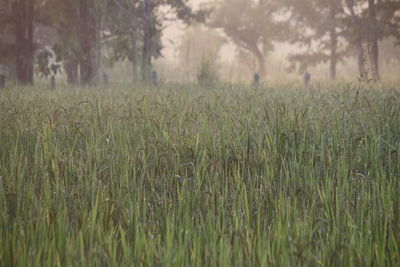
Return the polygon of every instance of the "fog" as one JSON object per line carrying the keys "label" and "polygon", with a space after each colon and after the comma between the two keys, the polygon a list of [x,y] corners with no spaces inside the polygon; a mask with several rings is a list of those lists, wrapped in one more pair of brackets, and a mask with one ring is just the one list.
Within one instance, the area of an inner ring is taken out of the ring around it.
{"label": "fog", "polygon": [[[275,46],[269,57],[270,67],[268,72],[270,80],[278,81],[282,79],[302,80],[302,70],[293,71],[287,71],[292,67],[288,59],[291,54],[304,50],[303,46],[290,41],[276,42]],[[161,69],[165,68],[164,63],[168,62],[173,65],[179,65],[178,54],[179,46],[185,33],[185,29],[197,27],[190,25],[186,25],[180,21],[175,21],[172,23],[167,23],[163,36],[164,48],[162,52],[165,58],[155,64]],[[391,36],[387,36],[379,39],[379,45],[382,49],[379,61],[383,74],[386,80],[397,79],[400,72],[400,47],[396,45],[396,40]],[[225,79],[237,81],[246,81],[250,75],[252,71],[256,72],[256,67],[249,67],[245,74],[234,77],[236,78],[229,77],[229,73],[238,63],[236,59],[237,53],[240,49],[220,30],[216,31],[227,40],[219,51],[218,63],[223,66],[219,69]],[[338,76],[343,80],[350,80],[358,78],[357,61],[354,51],[347,54],[341,61],[337,67]],[[307,67],[315,78],[322,80],[330,80],[329,65],[325,60],[317,64]],[[210,6],[219,2],[211,0],[193,0],[189,2],[190,6],[197,10],[203,5]],[[285,19],[285,15],[281,14],[277,17]],[[366,0],[363,8],[368,8]],[[213,48],[211,43],[210,47],[206,47],[205,50]],[[385,35],[381,30],[380,34]]]}
{"label": "fog", "polygon": [[378,82],[398,79],[400,56],[400,2],[393,0],[380,1],[370,0],[194,0],[187,1],[117,0],[64,2],[59,0],[33,0],[28,3],[9,0],[2,0],[3,4],[0,8],[0,71],[9,81],[24,84],[32,84],[36,81],[46,81],[52,76],[69,84],[96,84],[101,77],[107,75],[113,81],[150,82],[152,75],[165,82],[198,82],[199,77],[206,73],[221,82],[236,82],[251,83],[255,75],[260,76],[262,82],[303,81],[306,74],[311,76],[312,80],[333,81],[361,80]]}

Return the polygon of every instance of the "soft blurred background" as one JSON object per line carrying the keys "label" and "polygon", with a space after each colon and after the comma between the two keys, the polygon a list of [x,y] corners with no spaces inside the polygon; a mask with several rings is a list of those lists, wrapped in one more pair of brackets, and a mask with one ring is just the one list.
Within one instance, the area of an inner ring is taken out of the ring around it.
{"label": "soft blurred background", "polygon": [[347,81],[361,80],[374,81],[398,81],[400,70],[400,1],[394,0],[148,0],[1,0],[0,11],[0,71],[8,83],[29,84],[50,80],[52,75],[57,82],[72,84],[98,84],[106,80],[112,82],[148,82],[156,75],[157,80],[165,82],[198,82],[199,78],[234,83],[251,83],[256,72],[263,82],[303,82],[305,73],[309,73],[313,81],[328,81],[332,80]]}

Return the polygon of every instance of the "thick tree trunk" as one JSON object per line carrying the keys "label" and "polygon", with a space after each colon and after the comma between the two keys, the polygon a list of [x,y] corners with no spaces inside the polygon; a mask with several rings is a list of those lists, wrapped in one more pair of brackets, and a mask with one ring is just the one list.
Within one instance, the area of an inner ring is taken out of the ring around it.
{"label": "thick tree trunk", "polygon": [[142,64],[141,68],[142,76],[142,80],[145,82],[149,82],[151,78],[151,50],[152,52],[151,44],[152,46],[151,39],[151,17],[152,5],[151,0],[143,0],[143,18],[144,22],[143,37],[143,41]]}
{"label": "thick tree trunk", "polygon": [[335,80],[337,75],[337,71],[336,71],[338,59],[337,50],[338,41],[338,37],[335,26],[336,25],[335,20],[335,14],[336,14],[335,10],[336,6],[333,0],[331,0],[330,3],[330,18],[331,22],[330,37],[330,76],[331,80]]}
{"label": "thick tree trunk", "polygon": [[266,65],[264,56],[260,56],[262,57],[258,57],[257,59],[259,66],[258,73],[259,71],[260,78],[261,76],[264,80],[266,77]]}
{"label": "thick tree trunk", "polygon": [[372,78],[374,82],[379,82],[380,80],[379,60],[379,53],[378,42],[376,39],[368,44],[368,49],[369,59],[371,67]]}
{"label": "thick tree trunk", "polygon": [[354,44],[357,50],[358,56],[358,63],[359,75],[361,80],[367,80],[368,78],[368,73],[366,69],[366,59],[364,51],[363,42],[363,37],[359,31],[360,31],[360,22],[354,10],[354,1],[350,0],[346,0],[347,7],[349,8],[351,14],[353,26],[356,30],[356,34],[358,35],[355,39]]}
{"label": "thick tree trunk", "polygon": [[138,76],[139,78],[138,69],[137,52],[137,43],[135,37],[136,36],[132,36],[132,43],[131,41],[132,47],[132,53],[130,59],[132,66],[132,78],[133,82],[138,82]]}
{"label": "thick tree trunk", "polygon": [[376,13],[376,7],[375,0],[368,0],[369,17],[370,23],[371,31],[368,37],[368,52],[371,69],[372,77],[373,81],[376,82],[380,81],[379,64],[379,59],[378,34],[377,24]]}
{"label": "thick tree trunk", "polygon": [[337,76],[337,64],[338,60],[337,55],[337,38],[336,34],[332,34],[331,38],[331,43],[330,62],[330,76],[331,80],[335,80]]}
{"label": "thick tree trunk", "polygon": [[357,40],[356,46],[358,54],[358,63],[359,75],[361,80],[368,80],[368,72],[366,67],[367,63],[367,59],[365,53],[364,47],[361,40]]}
{"label": "thick tree trunk", "polygon": [[96,22],[94,17],[90,9],[91,8],[90,1],[86,0],[79,0],[79,18],[80,22],[79,25],[79,29],[80,49],[82,54],[80,61],[80,79],[82,85],[88,85],[93,83],[95,75],[95,65],[94,58],[96,42]]}
{"label": "thick tree trunk", "polygon": [[95,33],[94,47],[92,55],[92,69],[94,82],[96,85],[99,81],[100,77],[100,71],[102,70],[101,49],[101,34],[100,36],[101,30],[101,26],[99,22],[94,18],[95,31],[94,35]]}
{"label": "thick tree trunk", "polygon": [[74,85],[78,84],[78,80],[79,62],[76,60],[69,60],[64,66],[67,77],[67,83],[70,85]]}
{"label": "thick tree trunk", "polygon": [[258,65],[258,73],[261,79],[265,79],[266,77],[267,72],[266,69],[266,62],[264,54],[257,48],[259,47],[253,47],[255,48],[251,49],[251,52],[255,57],[257,61]]}
{"label": "thick tree trunk", "polygon": [[79,82],[79,61],[80,56],[79,51],[80,23],[79,14],[79,1],[67,2],[69,3],[63,2],[62,5],[62,12],[66,18],[75,18],[67,21],[63,21],[58,27],[57,30],[60,36],[59,43],[58,43],[60,51],[57,51],[62,58],[68,85],[77,85]]}
{"label": "thick tree trunk", "polygon": [[33,31],[34,9],[34,0],[19,0],[13,3],[13,11],[15,19],[16,53],[16,70],[17,82],[22,85],[29,85],[33,84],[33,74],[34,54]]}

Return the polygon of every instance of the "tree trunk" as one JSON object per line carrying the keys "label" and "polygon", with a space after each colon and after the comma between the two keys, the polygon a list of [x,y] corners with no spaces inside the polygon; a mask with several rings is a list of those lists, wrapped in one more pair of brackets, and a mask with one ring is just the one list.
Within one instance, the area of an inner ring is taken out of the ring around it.
{"label": "tree trunk", "polygon": [[93,46],[92,59],[92,69],[94,82],[96,85],[99,81],[100,77],[100,72],[102,69],[101,47],[101,34],[100,36],[101,30],[101,26],[100,21],[95,18],[93,18],[95,31],[94,34],[95,37]]}
{"label": "tree trunk", "polygon": [[358,53],[358,66],[360,78],[362,80],[368,80],[368,72],[366,68],[367,60],[365,54],[364,48],[361,40],[357,40],[356,46]]}
{"label": "tree trunk", "polygon": [[71,20],[67,20],[60,24],[57,29],[60,37],[57,45],[59,45],[59,50],[58,52],[63,61],[64,68],[67,78],[67,83],[70,85],[77,85],[79,82],[79,69],[80,55],[79,42],[80,34],[79,1],[67,2],[69,3],[63,2],[62,7],[62,11],[63,15],[67,18],[75,18]]}
{"label": "tree trunk", "polygon": [[330,76],[331,80],[336,80],[337,74],[337,64],[338,60],[337,55],[337,38],[336,33],[331,34],[331,43],[330,62]]}
{"label": "tree trunk", "polygon": [[380,80],[379,61],[379,54],[378,41],[376,40],[373,41],[368,44],[368,49],[369,59],[371,67],[372,78],[374,82],[379,82]]}
{"label": "tree trunk", "polygon": [[333,0],[331,0],[330,3],[330,18],[331,22],[330,37],[330,76],[331,80],[335,80],[336,79],[337,71],[336,73],[337,64],[338,60],[337,51],[338,38],[335,26],[336,25],[335,18],[335,14],[336,14],[335,10],[336,6]]}
{"label": "tree trunk", "polygon": [[258,73],[261,79],[265,79],[266,77],[266,66],[265,57],[261,51],[257,48],[255,48],[253,52],[253,53],[255,56],[258,63]]}
{"label": "tree trunk", "polygon": [[350,0],[346,0],[347,7],[349,8],[351,14],[353,27],[355,28],[357,36],[355,39],[354,43],[357,50],[358,56],[358,63],[359,75],[361,80],[367,80],[368,78],[368,74],[366,68],[366,59],[363,46],[363,37],[359,31],[360,31],[360,22],[354,10],[354,1]]}
{"label": "tree trunk", "polygon": [[78,70],[79,64],[78,60],[68,60],[68,62],[66,62],[65,66],[64,66],[67,77],[67,83],[71,85],[76,85],[78,82]]}
{"label": "tree trunk", "polygon": [[368,52],[371,69],[372,77],[373,81],[376,82],[380,81],[379,64],[379,59],[378,34],[377,24],[376,13],[376,7],[375,0],[368,0],[368,5],[369,15],[370,25],[371,31],[368,37]]}
{"label": "tree trunk", "polygon": [[94,17],[90,10],[91,6],[88,0],[79,0],[79,18],[80,22],[79,29],[80,49],[82,53],[80,61],[80,77],[82,85],[87,85],[92,84],[95,76],[95,65],[94,58],[96,43],[96,22]]}
{"label": "tree trunk", "polygon": [[145,82],[149,82],[151,77],[151,50],[152,52],[151,45],[151,17],[152,5],[151,0],[143,0],[143,17],[144,23],[143,34],[143,43],[142,64],[141,68],[142,76],[142,80]]}
{"label": "tree trunk", "polygon": [[259,70],[258,70],[259,72],[260,78],[261,76],[264,80],[266,77],[266,65],[264,56],[262,56],[258,58],[257,59],[259,66]]}
{"label": "tree trunk", "polygon": [[13,3],[13,11],[15,19],[16,52],[16,70],[17,82],[22,85],[33,85],[33,74],[34,54],[33,31],[34,9],[34,0],[19,0]]}
{"label": "tree trunk", "polygon": [[138,82],[138,76],[139,78],[138,69],[137,52],[137,47],[136,36],[132,36],[132,43],[131,41],[132,47],[132,52],[130,60],[132,65],[132,78],[133,82]]}

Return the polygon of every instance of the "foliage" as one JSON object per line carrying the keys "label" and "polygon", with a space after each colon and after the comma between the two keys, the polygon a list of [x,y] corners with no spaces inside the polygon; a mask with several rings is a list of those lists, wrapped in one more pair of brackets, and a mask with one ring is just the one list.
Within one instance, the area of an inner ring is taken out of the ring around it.
{"label": "foliage", "polygon": [[[140,67],[142,74],[147,71],[145,64],[151,63],[152,59],[155,59],[161,56],[161,51],[163,47],[161,40],[163,25],[166,19],[180,20],[187,24],[204,20],[205,12],[201,11],[194,13],[187,5],[187,0],[160,0],[162,1],[147,0],[146,2],[149,8],[149,14],[145,16],[144,0],[109,0],[107,3],[107,15],[105,25],[105,42],[112,52],[108,59],[112,62],[128,59],[132,63],[134,76],[137,76],[136,72],[139,67],[138,63],[141,58],[142,64]],[[173,18],[168,17],[161,11],[168,7]]]}
{"label": "foliage", "polygon": [[47,79],[49,76],[56,75],[61,72],[61,69],[60,58],[57,59],[53,53],[48,49],[43,49],[38,53],[37,58],[37,63],[41,77],[43,77]]}
{"label": "foliage", "polygon": [[180,44],[177,49],[179,64],[187,80],[191,80],[195,78],[201,65],[204,60],[213,61],[218,61],[220,58],[220,53],[222,46],[226,43],[226,39],[221,36],[216,30],[197,24],[186,27],[180,39]]}
{"label": "foliage", "polygon": [[305,72],[308,67],[315,66],[322,63],[330,62],[331,66],[331,78],[336,79],[336,64],[349,54],[349,48],[348,44],[343,37],[343,0],[306,0],[302,1],[288,0],[284,0],[291,15],[290,21],[292,25],[296,30],[294,37],[291,41],[303,47],[299,52],[291,53],[288,60],[292,62],[292,69],[297,63],[300,74]]}
{"label": "foliage", "polygon": [[217,4],[210,18],[209,25],[218,29],[222,29],[224,32],[238,48],[243,49],[251,53],[258,62],[258,71],[262,79],[266,74],[266,58],[268,53],[272,51],[274,42],[285,38],[290,34],[290,30],[285,22],[277,19],[278,14],[281,10],[281,6],[277,0],[259,0],[255,1],[241,0],[224,0]]}

